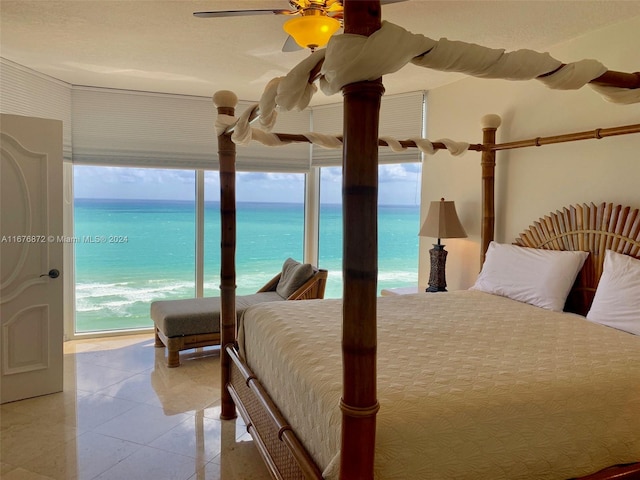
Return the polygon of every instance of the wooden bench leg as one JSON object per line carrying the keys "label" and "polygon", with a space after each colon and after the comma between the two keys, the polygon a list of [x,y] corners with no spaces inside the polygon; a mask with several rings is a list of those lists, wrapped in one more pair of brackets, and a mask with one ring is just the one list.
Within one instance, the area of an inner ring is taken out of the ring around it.
{"label": "wooden bench leg", "polygon": [[179,351],[177,350],[169,350],[168,348],[168,352],[167,365],[170,368],[179,367],[180,365]]}
{"label": "wooden bench leg", "polygon": [[158,334],[158,330],[159,329],[155,328],[155,341],[154,346],[158,348],[163,347],[165,346]]}
{"label": "wooden bench leg", "polygon": [[[166,346],[168,354],[167,363],[167,367],[174,368],[180,366],[179,350],[174,349],[172,343],[167,340],[168,345]],[[158,348],[164,348],[165,346],[160,336],[159,337],[157,326],[155,329],[155,341],[154,346]]]}

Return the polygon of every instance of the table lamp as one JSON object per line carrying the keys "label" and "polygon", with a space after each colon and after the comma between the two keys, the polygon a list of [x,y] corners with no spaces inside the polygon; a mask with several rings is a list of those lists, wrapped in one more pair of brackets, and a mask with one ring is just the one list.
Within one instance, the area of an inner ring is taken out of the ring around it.
{"label": "table lamp", "polygon": [[446,291],[446,282],[445,269],[447,252],[441,242],[441,238],[466,238],[467,234],[460,222],[456,212],[455,206],[453,201],[447,201],[443,198],[439,201],[434,201],[430,202],[430,206],[425,220],[418,235],[421,236],[437,238],[437,244],[433,244],[433,248],[429,250],[431,265],[428,287],[425,292],[441,292]]}

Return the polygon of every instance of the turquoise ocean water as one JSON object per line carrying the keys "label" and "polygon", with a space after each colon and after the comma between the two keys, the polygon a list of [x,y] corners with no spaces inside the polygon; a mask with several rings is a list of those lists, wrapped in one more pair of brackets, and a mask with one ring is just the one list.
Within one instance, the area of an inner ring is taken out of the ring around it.
{"label": "turquoise ocean water", "polygon": [[[76,332],[116,329],[150,327],[149,304],[155,300],[193,297],[195,293],[195,203],[186,201],[75,199]],[[303,224],[304,208],[302,204],[260,203],[237,203],[237,239],[236,262],[238,294],[253,293],[280,271],[283,261],[288,257],[303,260]],[[378,291],[384,288],[417,285],[419,206],[380,206],[379,211],[379,230]],[[322,205],[320,215],[320,267],[330,271],[325,298],[339,298],[342,293],[341,266],[342,244],[342,228],[341,205]],[[207,202],[205,208],[205,243],[204,296],[219,296],[220,244],[219,202]]]}

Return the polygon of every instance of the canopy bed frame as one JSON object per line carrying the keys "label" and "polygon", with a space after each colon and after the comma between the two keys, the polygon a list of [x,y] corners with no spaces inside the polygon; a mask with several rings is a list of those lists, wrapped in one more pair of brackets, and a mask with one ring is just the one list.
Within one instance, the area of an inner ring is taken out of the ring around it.
{"label": "canopy bed frame", "polygon": [[[344,281],[342,315],[343,392],[340,403],[342,425],[340,479],[373,479],[376,416],[379,406],[376,394],[377,297],[377,153],[379,145],[389,144],[378,139],[378,117],[383,89],[381,78],[343,85],[344,107],[343,163],[343,275]],[[222,239],[221,293],[222,315],[222,419],[235,418],[237,406],[275,478],[322,478],[321,472],[260,382],[243,361],[236,345],[235,278],[235,144],[231,137],[233,130],[233,126],[218,132],[220,170]],[[602,253],[604,246],[640,258],[640,216],[637,210],[606,205],[573,207],[541,220],[516,242],[522,245],[556,249],[575,248],[592,252],[590,265],[577,282],[578,288],[571,297],[576,311],[583,312],[587,309],[602,270]],[[494,195],[495,157],[496,151],[640,132],[640,124],[497,144],[496,131],[500,123],[499,117],[491,115],[483,119],[483,142],[468,147],[481,153],[482,177],[482,208],[481,251],[482,259],[493,237],[495,216]],[[345,0],[345,33],[370,36],[381,27],[380,3],[376,0]],[[634,89],[640,88],[640,75],[607,71],[590,82],[600,85]],[[640,462],[632,465],[616,466],[589,476],[584,479],[635,478],[640,474]],[[219,117],[234,117],[236,98],[229,92],[218,92],[214,97]],[[308,142],[309,138],[302,135],[274,134],[279,140]],[[431,144],[435,150],[448,147],[442,141]],[[308,82],[313,83],[318,73],[313,68]],[[416,142],[404,141],[402,147],[414,147]],[[575,239],[575,245],[566,239]]]}

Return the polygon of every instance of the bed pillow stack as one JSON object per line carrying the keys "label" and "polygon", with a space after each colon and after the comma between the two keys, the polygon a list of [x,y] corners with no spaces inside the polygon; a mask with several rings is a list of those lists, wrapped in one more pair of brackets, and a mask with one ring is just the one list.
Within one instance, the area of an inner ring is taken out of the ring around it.
{"label": "bed pillow stack", "polygon": [[314,272],[313,266],[310,264],[302,264],[293,259],[289,258],[284,262],[280,279],[276,287],[276,291],[282,298],[286,299],[291,295],[308,280],[313,276]]}
{"label": "bed pillow stack", "polygon": [[606,249],[605,254],[603,273],[597,288],[592,305],[586,317],[589,320],[638,335],[640,335],[640,260]]}
{"label": "bed pillow stack", "polygon": [[588,252],[545,250],[490,242],[482,269],[472,289],[507,297],[512,299],[555,311],[562,311],[569,293],[579,272],[588,256]]}

